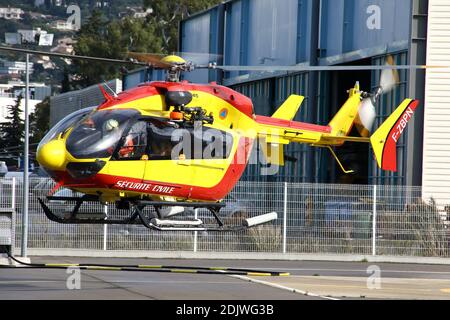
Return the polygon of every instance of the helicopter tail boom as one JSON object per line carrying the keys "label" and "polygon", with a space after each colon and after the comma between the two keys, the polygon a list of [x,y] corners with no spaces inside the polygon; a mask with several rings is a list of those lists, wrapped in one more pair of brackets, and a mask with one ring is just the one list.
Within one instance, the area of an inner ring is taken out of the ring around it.
{"label": "helicopter tail boom", "polygon": [[339,146],[346,142],[350,142],[371,143],[378,166],[382,169],[388,171],[396,171],[397,162],[396,153],[396,145],[418,105],[419,101],[411,99],[405,99],[396,109],[369,138],[348,136],[353,125],[360,105],[360,94],[351,94],[348,100],[332,120],[328,126],[322,126],[271,117],[256,116],[256,121],[258,124],[260,143],[265,157],[268,163],[279,165],[284,165],[284,159],[283,146],[292,142],[305,143],[318,147],[326,147]]}

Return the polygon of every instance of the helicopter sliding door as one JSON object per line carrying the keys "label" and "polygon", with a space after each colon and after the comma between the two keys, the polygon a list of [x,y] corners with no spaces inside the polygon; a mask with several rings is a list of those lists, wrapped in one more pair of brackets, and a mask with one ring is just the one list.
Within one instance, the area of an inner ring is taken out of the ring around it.
{"label": "helicopter sliding door", "polygon": [[174,196],[184,198],[189,197],[189,188],[194,174],[190,167],[190,160],[176,153],[177,139],[175,138],[184,132],[184,128],[173,122],[153,118],[147,120],[147,132],[148,136],[146,153],[147,157],[143,183],[152,184],[151,193],[163,196]]}
{"label": "helicopter sliding door", "polygon": [[226,160],[230,155],[233,139],[231,134],[215,129],[211,129],[205,126],[181,125],[168,121],[153,120],[148,122],[148,159],[143,182],[155,184],[157,193],[163,195],[175,195],[184,198],[189,198],[194,187],[208,188],[216,185],[222,180],[228,166]]}

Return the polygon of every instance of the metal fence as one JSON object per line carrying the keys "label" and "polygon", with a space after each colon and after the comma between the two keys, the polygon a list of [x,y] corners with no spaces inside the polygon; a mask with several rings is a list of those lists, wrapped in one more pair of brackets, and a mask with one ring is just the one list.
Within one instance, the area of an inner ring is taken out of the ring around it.
{"label": "metal fence", "polygon": [[[62,225],[47,220],[36,198],[45,196],[55,185],[50,179],[39,178],[30,180],[30,194],[28,248],[68,248],[104,250],[136,250],[226,252],[297,253],[321,253],[372,255],[390,255],[444,257],[450,257],[450,230],[448,226],[447,203],[436,203],[431,199],[421,199],[421,188],[411,187],[284,183],[239,182],[227,199],[227,207],[221,211],[222,218],[227,224],[238,223],[244,218],[274,211],[278,212],[279,218],[276,222],[240,232],[154,232],[140,225]],[[20,245],[22,213],[21,203],[22,195],[21,179],[0,179],[0,208],[15,207],[17,213],[16,244]],[[83,210],[107,210],[109,216],[125,215],[111,205],[106,207],[99,204],[88,203]],[[212,221],[202,209],[197,214],[207,223]],[[71,208],[65,203],[51,203],[62,210]]]}

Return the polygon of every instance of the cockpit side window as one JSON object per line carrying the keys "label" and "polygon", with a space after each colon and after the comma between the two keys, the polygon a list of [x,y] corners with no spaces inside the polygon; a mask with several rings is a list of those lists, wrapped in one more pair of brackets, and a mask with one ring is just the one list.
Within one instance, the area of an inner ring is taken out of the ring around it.
{"label": "cockpit side window", "polygon": [[177,130],[177,127],[161,121],[156,120],[148,123],[148,131],[149,135],[148,148],[149,160],[167,160],[171,159],[172,151],[175,144],[172,138],[175,130]]}
{"label": "cockpit side window", "polygon": [[117,154],[117,159],[128,160],[139,160],[146,154],[147,144],[147,123],[143,121],[138,121],[131,127],[127,134],[122,140],[121,146]]}

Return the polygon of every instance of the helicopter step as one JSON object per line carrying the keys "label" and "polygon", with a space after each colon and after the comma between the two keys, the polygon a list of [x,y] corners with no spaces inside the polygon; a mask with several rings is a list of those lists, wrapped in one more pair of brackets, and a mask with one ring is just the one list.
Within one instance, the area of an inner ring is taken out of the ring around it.
{"label": "helicopter step", "polygon": [[168,219],[162,220],[157,218],[153,218],[150,222],[154,225],[159,227],[178,226],[189,226],[187,227],[194,226],[198,226],[203,225],[203,221],[199,219],[189,220],[174,220]]}
{"label": "helicopter step", "polygon": [[221,226],[213,228],[209,227],[205,227],[202,225],[202,221],[198,219],[190,221],[160,220],[158,219],[152,219],[148,226],[149,228],[161,231],[236,231],[241,231],[249,229],[249,228],[258,226],[268,222],[276,220],[278,216],[276,212],[272,212],[243,220],[242,225],[228,226]]}

